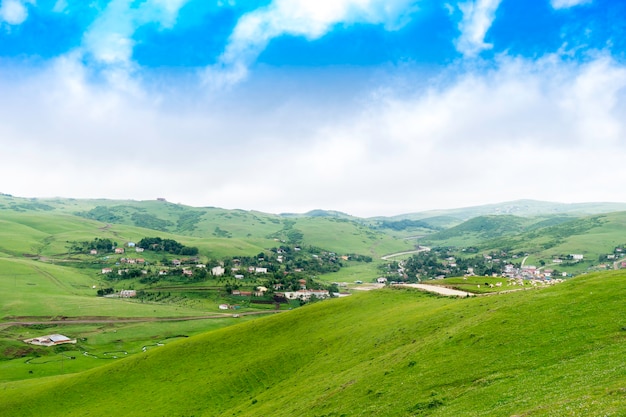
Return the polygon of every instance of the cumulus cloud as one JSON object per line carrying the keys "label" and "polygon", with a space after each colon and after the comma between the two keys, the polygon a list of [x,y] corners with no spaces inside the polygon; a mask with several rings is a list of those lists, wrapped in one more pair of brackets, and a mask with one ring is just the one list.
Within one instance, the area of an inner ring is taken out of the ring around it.
{"label": "cumulus cloud", "polygon": [[500,4],[501,0],[476,0],[460,3],[458,5],[463,15],[462,19],[459,25],[461,35],[456,43],[457,50],[466,56],[472,57],[484,50],[493,48],[491,44],[485,43],[484,39],[495,18],[495,14]]}
{"label": "cumulus cloud", "polygon": [[23,23],[28,17],[28,10],[26,6],[28,4],[34,4],[36,0],[3,0],[0,4],[0,23],[5,22],[10,25],[19,25]]}
{"label": "cumulus cloud", "polygon": [[589,4],[594,0],[551,0],[551,4],[554,9],[564,9],[585,4]]}
{"label": "cumulus cloud", "polygon": [[300,36],[310,40],[315,40],[325,35],[336,25],[341,24],[348,25],[356,23],[381,24],[388,30],[394,30],[404,25],[409,17],[416,9],[415,0],[321,0],[317,1],[305,0],[274,0],[271,4],[243,15],[239,20],[230,37],[227,45],[216,66],[208,69],[207,76],[208,82],[217,84],[232,83],[239,81],[247,75],[247,68],[267,46],[271,40],[283,35]]}
{"label": "cumulus cloud", "polygon": [[[284,80],[254,81],[215,98],[197,94],[186,97],[154,92],[135,93],[89,83],[89,70],[70,58],[60,60],[35,77],[25,75],[17,81],[0,76],[0,149],[11,149],[12,156],[0,165],[4,191],[19,195],[152,199],[158,196],[176,202],[278,212],[301,212],[316,208],[336,209],[362,216],[388,214],[526,198],[564,201],[615,200],[615,182],[626,175],[623,158],[626,141],[626,67],[605,54],[581,65],[552,55],[536,61],[503,57],[490,72],[456,69],[409,92],[389,87],[386,77],[373,82],[377,87],[358,98],[337,96],[329,86],[319,103],[307,89],[266,95],[267,90],[279,91]],[[125,181],[111,180],[123,172]]]}

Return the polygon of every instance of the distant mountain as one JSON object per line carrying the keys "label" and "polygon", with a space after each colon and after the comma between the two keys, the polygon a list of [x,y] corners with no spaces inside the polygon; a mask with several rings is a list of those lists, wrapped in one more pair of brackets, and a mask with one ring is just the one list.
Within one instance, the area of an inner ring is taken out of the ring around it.
{"label": "distant mountain", "polygon": [[358,219],[358,218],[345,213],[339,211],[329,210],[316,209],[305,213],[281,213],[280,216],[283,217],[325,217],[340,218],[354,220]]}
{"label": "distant mountain", "polygon": [[453,209],[435,210],[413,213],[390,217],[390,219],[399,220],[405,219],[418,220],[436,216],[445,216],[454,218],[464,221],[478,216],[497,215],[513,215],[523,217],[528,217],[552,215],[569,215],[578,216],[589,215],[621,211],[626,211],[626,203],[603,202],[597,203],[575,203],[571,204],[550,202],[531,200],[518,200],[509,202]]}

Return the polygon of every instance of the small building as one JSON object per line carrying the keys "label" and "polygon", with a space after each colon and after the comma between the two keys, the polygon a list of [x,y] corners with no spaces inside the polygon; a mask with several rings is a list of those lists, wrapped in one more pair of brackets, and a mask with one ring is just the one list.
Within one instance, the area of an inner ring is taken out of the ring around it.
{"label": "small building", "polygon": [[571,254],[570,257],[574,260],[575,260],[579,261],[584,259],[584,255],[580,254]]}
{"label": "small building", "polygon": [[383,277],[379,277],[378,279],[377,277],[377,283],[381,284],[385,284],[387,282],[387,278]]}
{"label": "small building", "polygon": [[225,272],[225,269],[221,266],[216,266],[211,269],[211,274],[214,276],[223,276]]}
{"label": "small building", "polygon": [[121,290],[119,294],[119,297],[122,298],[127,298],[136,297],[136,290]]}
{"label": "small building", "polygon": [[71,343],[75,344],[77,342],[76,339],[70,339],[69,337],[59,334],[51,334],[53,335],[40,336],[40,337],[28,339],[24,340],[25,343],[42,346],[53,346],[67,343]]}
{"label": "small building", "polygon": [[135,247],[135,251],[138,253],[140,253],[144,252],[144,248],[139,247]]}
{"label": "small building", "polygon": [[268,268],[260,267],[256,267],[254,271],[255,273],[260,274],[266,274],[268,270],[266,269]]}
{"label": "small building", "polygon": [[112,268],[103,268],[101,271],[102,274],[108,274],[112,272]]}
{"label": "small building", "polygon": [[115,248],[115,253],[118,254],[123,254],[124,252],[124,248]]}
{"label": "small building", "polygon": [[172,265],[176,266],[180,266],[181,265],[181,261],[179,259],[175,259],[171,261]]}
{"label": "small building", "polygon": [[129,248],[132,248],[136,247],[136,243],[134,242],[128,242],[127,245]]}
{"label": "small building", "polygon": [[91,255],[97,255],[98,253],[99,252],[95,249],[91,249],[90,252]]}

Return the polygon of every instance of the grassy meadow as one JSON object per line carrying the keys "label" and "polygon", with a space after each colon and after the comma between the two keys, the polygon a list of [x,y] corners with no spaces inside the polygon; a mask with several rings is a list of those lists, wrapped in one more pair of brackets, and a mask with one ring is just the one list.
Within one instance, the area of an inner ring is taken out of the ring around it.
{"label": "grassy meadow", "polygon": [[108,415],[113,412],[126,415],[241,416],[345,415],[416,416],[503,416],[620,415],[625,407],[626,367],[622,359],[626,352],[625,311],[626,277],[622,272],[583,276],[550,288],[466,299],[443,298],[405,289],[375,291],[321,303],[180,340],[92,370],[70,376],[3,383],[0,387],[0,410],[5,415]]}

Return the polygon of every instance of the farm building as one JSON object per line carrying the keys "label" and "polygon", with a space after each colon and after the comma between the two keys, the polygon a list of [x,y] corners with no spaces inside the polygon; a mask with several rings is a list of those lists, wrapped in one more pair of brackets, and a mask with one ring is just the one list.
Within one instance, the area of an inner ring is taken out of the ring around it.
{"label": "farm building", "polygon": [[136,297],[136,290],[121,290],[119,294],[120,299],[121,298],[125,298]]}
{"label": "farm building", "polygon": [[75,344],[77,339],[71,339],[66,336],[59,334],[53,334],[51,335],[41,336],[36,338],[28,339],[24,340],[25,343],[42,346],[53,346],[67,343],[71,343]]}

